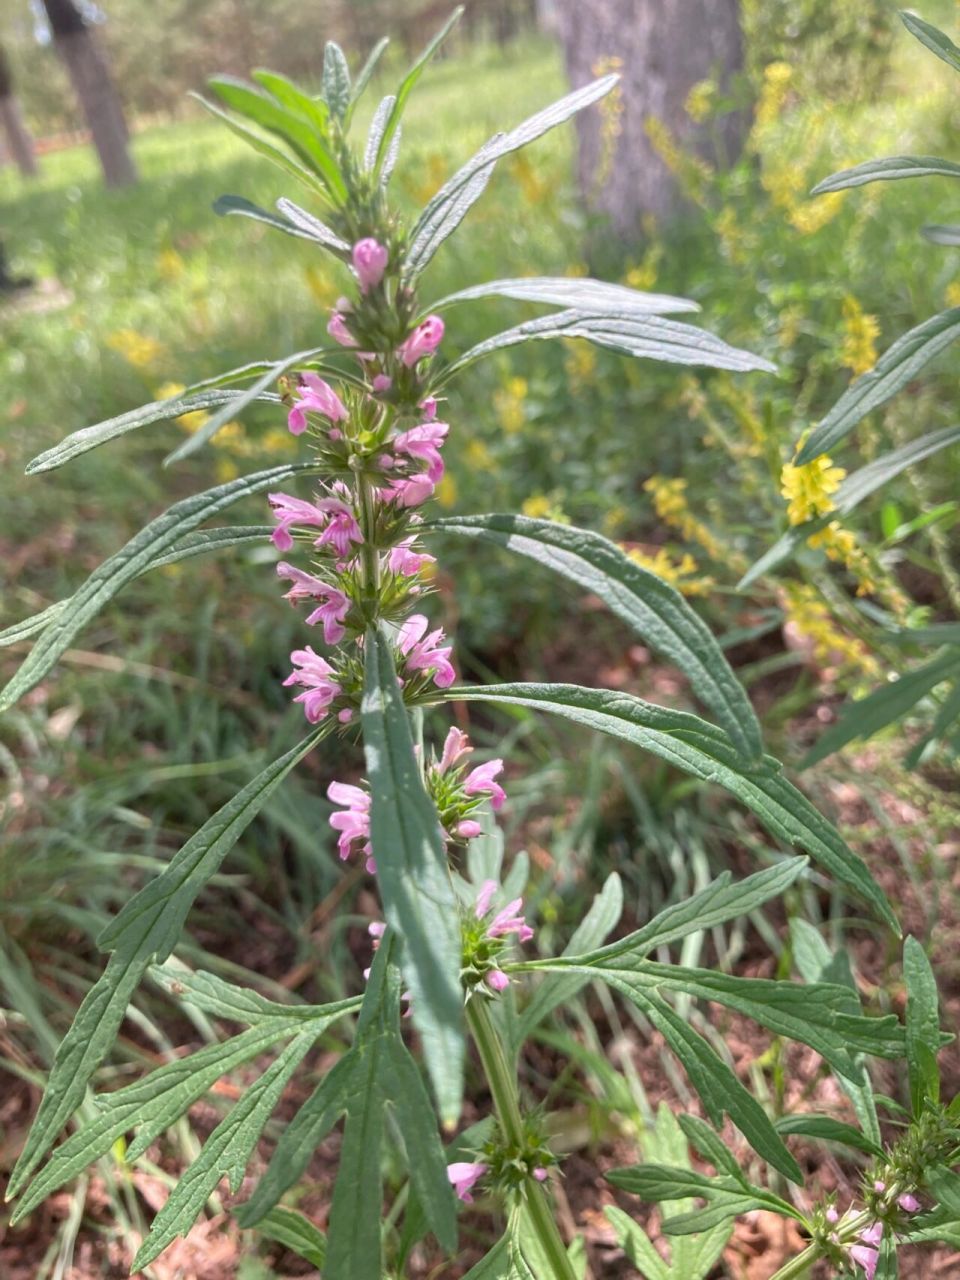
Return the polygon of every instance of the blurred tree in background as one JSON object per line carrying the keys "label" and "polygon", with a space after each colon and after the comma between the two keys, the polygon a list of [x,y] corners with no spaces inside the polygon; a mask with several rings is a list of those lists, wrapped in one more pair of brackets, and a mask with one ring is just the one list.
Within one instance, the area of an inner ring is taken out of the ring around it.
{"label": "blurred tree in background", "polygon": [[0,45],[0,124],[11,157],[24,176],[33,176],[36,172],[36,165],[31,137],[25,125],[15,92],[11,64],[4,48]]}

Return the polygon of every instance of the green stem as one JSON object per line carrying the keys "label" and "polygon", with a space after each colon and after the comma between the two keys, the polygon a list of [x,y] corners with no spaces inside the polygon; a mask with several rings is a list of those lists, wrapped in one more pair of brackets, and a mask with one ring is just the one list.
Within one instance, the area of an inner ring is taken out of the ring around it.
{"label": "green stem", "polygon": [[380,557],[373,540],[375,532],[375,494],[373,486],[367,476],[361,474],[356,477],[363,521],[362,531],[364,540],[361,549],[361,563],[363,567],[363,583],[374,599],[378,596],[380,583]]}
{"label": "green stem", "polygon": [[[490,1090],[502,1134],[507,1146],[522,1151],[524,1143],[524,1127],[514,1073],[510,1069],[499,1037],[493,1024],[485,998],[477,993],[468,1000],[466,1008],[467,1021],[477,1047]],[[553,1280],[577,1280],[543,1187],[531,1175],[523,1188],[529,1223],[550,1266]]]}
{"label": "green stem", "polygon": [[793,1258],[775,1273],[771,1280],[797,1280],[806,1275],[820,1256],[820,1251],[816,1245],[810,1245]]}

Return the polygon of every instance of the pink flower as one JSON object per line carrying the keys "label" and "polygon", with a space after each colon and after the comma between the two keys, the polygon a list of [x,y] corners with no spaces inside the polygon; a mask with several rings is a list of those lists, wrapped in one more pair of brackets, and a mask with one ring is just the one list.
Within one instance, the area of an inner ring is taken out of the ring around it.
{"label": "pink flower", "polygon": [[878,1194],[883,1194],[886,1190],[886,1183],[878,1178],[873,1184],[873,1190]]}
{"label": "pink flower", "polygon": [[344,620],[351,606],[351,600],[340,590],[330,585],[323,584],[324,602],[304,619],[307,625],[315,625],[320,621],[323,626],[324,641],[329,645],[336,645],[342,640],[345,633]]}
{"label": "pink flower", "polygon": [[306,718],[311,723],[318,723],[326,714],[331,704],[342,691],[336,677],[336,670],[324,659],[315,653],[309,645],[303,649],[293,651],[289,657],[295,669],[283,683],[284,687],[301,686],[306,690],[293,700],[302,704]]}
{"label": "pink flower", "polygon": [[471,819],[466,819],[459,822],[456,827],[455,834],[462,839],[472,839],[482,834],[482,827],[480,823]]}
{"label": "pink flower", "polygon": [[345,347],[356,348],[358,344],[347,327],[342,311],[334,311],[327,326],[327,332],[336,342]]}
{"label": "pink flower", "polygon": [[440,761],[437,767],[439,773],[443,774],[458,764],[464,756],[473,751],[467,735],[456,727],[451,727],[446,737]]}
{"label": "pink flower", "polygon": [[455,681],[455,674],[450,658],[452,645],[442,645],[446,637],[441,627],[427,634],[428,620],[422,615],[414,614],[403,623],[398,636],[398,648],[405,658],[407,670],[431,673],[438,688],[447,688]]}
{"label": "pink flower", "polygon": [[498,969],[490,969],[484,976],[484,980],[493,991],[499,993],[506,989],[509,985],[509,978],[504,972]]}
{"label": "pink flower", "polygon": [[494,810],[499,810],[502,806],[506,797],[504,790],[495,780],[502,771],[504,766],[502,759],[497,758],[476,766],[467,776],[464,783],[464,793],[468,796],[487,794],[491,796],[491,803]]}
{"label": "pink flower", "polygon": [[[529,941],[534,936],[534,932],[519,913],[522,908],[522,897],[513,900],[498,912],[487,928],[487,936],[491,938],[503,937],[511,933],[516,934],[520,942]],[[486,880],[478,893],[475,905],[475,915],[478,920],[483,918],[489,911],[498,887],[494,880]]]}
{"label": "pink flower", "polygon": [[915,1213],[920,1211],[921,1207],[920,1201],[912,1193],[903,1193],[898,1198],[898,1203],[901,1209],[908,1213]]}
{"label": "pink flower", "polygon": [[365,238],[355,244],[352,251],[352,263],[360,284],[361,292],[366,293],[368,289],[379,284],[382,279],[388,263],[388,250],[374,238]]}
{"label": "pink flower", "polygon": [[456,1162],[447,1166],[447,1174],[458,1198],[465,1203],[473,1203],[472,1189],[475,1185],[488,1171],[488,1166],[482,1163]]}
{"label": "pink flower", "polygon": [[435,563],[435,557],[424,552],[413,551],[412,546],[415,540],[415,536],[410,536],[390,550],[388,557],[388,567],[391,572],[399,575],[408,577],[415,576],[429,563]]}
{"label": "pink flower", "polygon": [[835,1206],[831,1206],[826,1209],[825,1216],[826,1220],[829,1224],[834,1225],[838,1223],[840,1219],[840,1215],[839,1212]]}
{"label": "pink flower", "polygon": [[273,515],[279,524],[272,536],[272,541],[279,551],[289,551],[293,545],[293,539],[289,531],[294,525],[309,526],[323,526],[327,521],[328,517],[322,507],[284,493],[268,494],[268,499],[273,509]]}
{"label": "pink flower", "polygon": [[883,1235],[883,1222],[877,1221],[861,1233],[858,1244],[853,1246],[850,1250],[851,1259],[863,1268],[868,1280],[874,1280],[875,1274],[879,1259],[879,1248]]}
{"label": "pink flower", "polygon": [[540,1166],[533,1169],[533,1175],[534,1179],[541,1183],[547,1180],[548,1176],[548,1170],[544,1167]]}
{"label": "pink flower", "polygon": [[372,389],[375,394],[383,393],[391,389],[393,382],[392,378],[387,375],[381,373],[374,376],[372,383]]}
{"label": "pink flower", "polygon": [[444,472],[444,464],[439,453],[449,429],[449,424],[437,422],[428,422],[412,428],[397,435],[391,443],[394,452],[416,458],[427,463],[427,477],[435,484],[442,479]]}
{"label": "pink flower", "polygon": [[333,422],[346,420],[348,413],[340,398],[329,384],[313,372],[305,372],[300,375],[299,397],[288,413],[288,427],[293,434],[299,435],[306,429],[307,423],[306,414],[311,411],[321,414]]}
{"label": "pink flower", "polygon": [[[370,811],[371,799],[370,794],[358,787],[333,781],[328,788],[327,795],[332,802],[344,807],[342,811],[333,813],[329,820],[332,827],[339,832],[338,841],[339,856],[343,860],[347,859],[353,851],[353,844],[361,841],[361,851],[366,857],[366,869],[372,873],[375,869],[370,842]],[[381,936],[386,926],[375,924],[370,926],[369,932],[376,940]]]}
{"label": "pink flower", "polygon": [[395,501],[399,507],[410,508],[421,505],[433,495],[435,485],[430,479],[428,474],[424,471],[405,479],[391,479],[386,500]]}
{"label": "pink flower", "polygon": [[316,506],[326,517],[325,527],[320,537],[315,540],[314,546],[332,545],[337,555],[342,559],[347,559],[351,550],[351,543],[362,543],[364,539],[358,523],[351,509],[340,499],[331,498],[319,501]]}
{"label": "pink flower", "polygon": [[419,403],[419,407],[423,413],[425,421],[431,421],[435,419],[437,411],[437,400],[434,396],[429,396]]}
{"label": "pink flower", "polygon": [[423,357],[435,351],[444,336],[444,322],[439,316],[430,315],[409,335],[397,350],[397,355],[406,367],[411,368]]}

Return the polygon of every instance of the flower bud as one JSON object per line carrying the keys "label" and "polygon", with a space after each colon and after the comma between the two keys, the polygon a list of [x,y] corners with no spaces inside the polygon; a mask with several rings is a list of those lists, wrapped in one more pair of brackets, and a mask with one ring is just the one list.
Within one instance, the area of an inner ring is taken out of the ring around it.
{"label": "flower bud", "polygon": [[355,244],[352,251],[352,261],[362,292],[366,293],[369,289],[376,286],[381,282],[388,263],[388,250],[374,238],[365,238]]}

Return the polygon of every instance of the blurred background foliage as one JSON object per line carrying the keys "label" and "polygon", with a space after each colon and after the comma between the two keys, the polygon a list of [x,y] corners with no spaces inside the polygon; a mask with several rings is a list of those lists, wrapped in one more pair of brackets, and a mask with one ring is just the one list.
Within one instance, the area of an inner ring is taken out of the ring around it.
{"label": "blurred background foliage", "polygon": [[[790,523],[782,472],[800,438],[895,338],[939,308],[960,304],[958,250],[919,239],[923,223],[950,221],[954,202],[943,178],[808,199],[820,177],[864,158],[895,152],[947,153],[960,125],[955,79],[905,35],[886,0],[744,0],[745,68],[733,92],[721,95],[708,77],[690,89],[685,110],[700,127],[747,107],[752,121],[742,158],[724,171],[684,148],[656,118],[647,132],[687,198],[684,213],[666,226],[647,219],[633,243],[594,262],[600,226],[574,187],[572,131],[561,130],[503,164],[458,239],[444,247],[423,282],[426,300],[492,277],[601,270],[608,279],[696,299],[706,328],[777,363],[778,377],[685,373],[572,344],[538,344],[472,368],[443,414],[453,424],[439,504],[448,511],[520,510],[602,530],[691,596],[726,644],[751,689],[778,754],[796,764],[845,696],[877,687],[902,659],[886,624],[911,628],[958,618],[958,449],[900,478],[856,510],[841,548],[806,547],[795,562],[738,594],[737,580]],[[195,420],[151,426],[46,476],[23,479],[25,461],[72,431],[234,365],[312,345],[344,283],[312,246],[210,211],[218,194],[236,191],[266,207],[295,191],[184,95],[213,73],[265,65],[317,84],[326,38],[363,52],[384,29],[398,37],[382,73],[384,92],[448,7],[395,0],[304,5],[303,0],[108,0],[90,9],[131,124],[139,184],[106,191],[92,149],[55,136],[80,128],[64,74],[46,44],[40,7],[7,0],[0,26],[25,118],[40,146],[36,179],[0,167],[0,236],[16,271],[38,283],[0,306],[0,627],[63,597],[144,521],[182,496],[290,454],[295,442],[261,405],[186,463],[164,472],[161,459]],[[30,1011],[0,1023],[0,1054],[25,1081],[34,1080],[94,967],[92,940],[109,913],[242,783],[298,719],[279,684],[300,624],[278,597],[270,547],[164,569],[137,581],[0,730],[0,927],[7,941],[2,1002]],[[539,878],[538,909],[561,933],[611,867],[625,872],[636,919],[763,842],[723,800],[669,773],[520,718],[506,725],[517,778],[508,843],[529,848]],[[359,878],[336,862],[322,798],[339,747],[326,743],[264,813],[190,923],[207,967],[258,969],[309,996],[351,978],[350,935],[367,908]],[[583,679],[682,704],[685,690],[576,592],[451,541],[438,550],[442,609],[466,674]],[[562,56],[547,28],[550,4],[479,1],[408,107],[394,197],[412,213],[482,141],[565,91]],[[836,758],[803,776],[868,858],[879,830],[895,867],[917,889],[922,933],[945,914],[937,858],[917,870],[912,843],[947,848],[955,822],[956,746],[932,746],[910,776],[900,763],[938,712],[934,695],[902,727],[873,746],[869,764]],[[956,370],[946,356],[865,425],[834,462],[850,473],[884,447],[956,422]],[[452,314],[445,350],[452,357],[517,315],[493,300]],[[146,996],[139,1042],[124,1042],[119,1073],[165,1035]],[[922,15],[952,31],[955,4],[929,0]],[[841,789],[853,780],[863,803],[852,829]],[[836,896],[806,906],[838,919],[846,908]],[[0,649],[0,671],[11,673],[25,649]],[[505,725],[482,720],[471,730],[492,743]],[[617,140],[616,98],[606,116],[611,148]],[[239,516],[260,523],[265,509],[252,503]]]}

